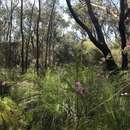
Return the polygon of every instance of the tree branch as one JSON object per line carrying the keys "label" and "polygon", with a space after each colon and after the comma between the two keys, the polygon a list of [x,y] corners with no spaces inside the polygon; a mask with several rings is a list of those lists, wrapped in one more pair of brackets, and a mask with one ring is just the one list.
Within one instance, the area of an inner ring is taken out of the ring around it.
{"label": "tree branch", "polygon": [[97,40],[92,34],[92,33],[88,27],[81,21],[73,9],[71,5],[70,0],[66,0],[67,4],[72,15],[75,20],[87,33],[90,39],[95,45],[95,46],[99,46],[99,44],[100,44]]}
{"label": "tree branch", "polygon": [[86,2],[86,4],[88,8],[88,12],[92,22],[96,30],[99,42],[102,42],[100,43],[105,44],[105,41],[103,33],[101,29],[101,27],[98,20],[93,11],[92,7],[90,3],[91,3],[90,0],[85,0]]}
{"label": "tree branch", "polygon": [[[118,9],[114,9],[107,6],[102,6],[95,3],[91,3],[93,2],[90,3],[92,7],[95,7],[104,11],[108,14],[114,17],[114,18],[118,18],[119,14],[117,10]],[[86,2],[85,4],[84,0],[80,0],[81,4],[84,6],[86,6]]]}

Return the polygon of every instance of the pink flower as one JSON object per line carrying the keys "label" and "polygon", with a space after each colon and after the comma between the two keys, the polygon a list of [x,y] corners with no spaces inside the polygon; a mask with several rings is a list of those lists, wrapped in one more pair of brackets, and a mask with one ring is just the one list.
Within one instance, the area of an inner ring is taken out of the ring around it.
{"label": "pink flower", "polygon": [[130,45],[127,45],[127,48],[130,48]]}
{"label": "pink flower", "polygon": [[75,84],[75,90],[79,95],[84,96],[85,96],[86,90],[81,84],[78,80]]}

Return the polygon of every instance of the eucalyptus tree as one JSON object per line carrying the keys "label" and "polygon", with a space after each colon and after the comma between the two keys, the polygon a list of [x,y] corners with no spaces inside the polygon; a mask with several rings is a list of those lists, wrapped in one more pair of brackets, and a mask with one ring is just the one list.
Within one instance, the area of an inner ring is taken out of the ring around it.
{"label": "eucalyptus tree", "polygon": [[37,35],[37,42],[36,40],[37,46],[37,53],[36,64],[37,74],[39,71],[39,58],[40,56],[39,51],[40,53],[39,46],[39,25],[41,14],[41,0],[38,0],[39,6],[38,13],[39,11],[37,21],[37,33],[36,31]]}
{"label": "eucalyptus tree", "polygon": [[[126,26],[128,23],[128,29],[130,29],[129,27],[130,19],[130,0],[120,0],[120,14],[119,25],[119,29],[121,40],[122,57],[122,68],[127,69],[128,69],[128,55],[126,51],[123,50],[126,48],[127,44],[127,42],[129,42],[127,38],[127,34]],[[130,35],[128,35],[129,38],[130,36]]]}
{"label": "eucalyptus tree", "polygon": [[50,55],[51,41],[52,32],[50,31],[52,31],[53,23],[55,17],[55,13],[56,7],[55,9],[57,1],[58,0],[56,0],[52,1],[50,12],[49,17],[47,32],[46,41],[46,48],[45,52],[46,50],[45,55],[45,68],[49,67],[48,66],[48,62],[50,59]]}
{"label": "eucalyptus tree", "polygon": [[[33,32],[32,28],[33,22],[33,16],[35,5],[35,0],[34,0],[33,4],[31,6],[31,11],[27,10],[27,11],[29,14],[30,15],[26,17],[29,17],[29,21],[27,22],[28,24],[28,32],[27,30],[28,33],[26,43],[26,53],[25,60],[26,72],[29,66],[27,65],[29,64],[28,61],[29,57],[28,59],[29,53],[29,47],[31,40]],[[37,32],[39,33],[38,30]],[[33,40],[32,43],[33,45]]]}
{"label": "eucalyptus tree", "polygon": [[21,64],[22,72],[23,74],[25,70],[24,57],[25,57],[24,54],[24,45],[25,45],[24,41],[25,43],[24,38],[23,25],[23,0],[21,0],[21,12],[20,25],[21,32],[22,42],[21,55]]}
{"label": "eucalyptus tree", "polygon": [[[5,51],[5,66],[10,68],[11,66],[12,68],[15,62],[14,56],[15,54],[14,55],[15,51],[15,47],[14,49],[15,44],[13,44],[14,42],[14,37],[13,39],[15,27],[13,23],[15,20],[15,13],[17,6],[18,8],[19,1],[17,0],[13,1],[15,0],[11,0],[9,1],[3,0],[2,2],[1,0],[0,16],[1,14],[0,18],[1,17],[0,19],[1,23],[0,21],[1,25],[0,24],[1,28],[0,31],[1,43],[3,44],[5,43],[3,51],[4,49]],[[6,46],[8,47],[5,47]]]}
{"label": "eucalyptus tree", "polygon": [[12,0],[10,2],[10,7],[11,5],[10,10],[9,23],[8,27],[9,25],[8,29],[9,33],[7,34],[9,34],[9,38],[8,37],[7,35],[7,39],[9,39],[8,41],[9,42],[9,46],[8,49],[9,47],[8,54],[8,64],[7,62],[8,66],[8,67],[12,67],[13,66],[12,59],[12,44],[11,46],[12,42],[12,28],[13,24],[12,26],[13,18],[13,14],[16,7],[18,6],[19,2],[20,1],[15,1],[15,2]]}
{"label": "eucalyptus tree", "polygon": [[[81,28],[85,30],[88,35],[89,38],[96,47],[101,51],[105,58],[106,62],[106,63],[108,70],[114,70],[118,69],[118,68],[117,64],[116,64],[111,52],[110,48],[109,48],[105,38],[105,33],[104,35],[103,27],[101,25],[99,17],[100,15],[99,10],[97,9],[95,13],[94,7],[98,5],[94,4],[93,4],[91,0],[82,0],[80,1],[81,3],[87,10],[88,15],[92,25],[93,26],[96,33],[96,35],[93,34],[93,32],[85,22],[84,24],[84,22],[72,6],[71,4],[71,0],[66,0],[67,4],[72,16],[78,24],[79,24]],[[127,2],[127,0],[120,0],[120,17],[118,13],[118,11],[115,11],[117,8],[113,10],[113,9],[106,7],[98,6],[98,8],[101,8],[104,10],[108,11],[106,12],[108,13],[116,18],[116,21],[118,17],[120,20],[118,28],[120,31],[120,36],[122,40],[121,39],[122,53],[122,69],[128,69],[128,60],[126,51],[124,54],[124,50],[126,46],[125,38],[124,38],[126,35],[125,24],[125,20],[126,18],[121,14],[126,15],[128,11]],[[122,34],[123,32],[123,36]],[[125,26],[122,26],[123,25]]]}

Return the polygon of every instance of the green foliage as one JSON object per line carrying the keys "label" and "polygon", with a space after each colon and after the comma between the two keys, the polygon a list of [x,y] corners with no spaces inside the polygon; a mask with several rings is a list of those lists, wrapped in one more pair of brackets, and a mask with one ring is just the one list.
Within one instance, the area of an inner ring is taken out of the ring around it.
{"label": "green foliage", "polygon": [[[1,98],[0,107],[0,113],[4,114],[4,121],[6,125],[3,125],[2,122],[3,118],[0,119],[2,125],[2,129],[4,126],[13,130],[19,127],[24,130],[28,129],[33,130],[64,130],[68,129],[79,130],[96,130],[100,129],[111,130],[125,130],[130,128],[129,123],[130,115],[129,106],[130,102],[129,100],[129,96],[121,96],[121,93],[129,92],[129,73],[120,72],[120,74],[113,76],[109,76],[109,73],[106,74],[100,70],[97,71],[98,67],[93,68],[89,67],[85,67],[81,65],[78,66],[78,71],[76,65],[70,64],[72,65],[67,65],[62,68],[57,68],[54,70],[48,70],[44,76],[41,75],[40,77],[30,68],[26,74],[20,76],[12,88],[11,93],[11,98]],[[75,82],[77,78],[88,91],[85,96],[81,96],[75,92]],[[12,111],[16,114],[11,115]],[[14,120],[17,119],[17,121]]]}
{"label": "green foliage", "polygon": [[0,101],[0,129],[3,130],[13,130],[17,129],[22,130],[22,129],[24,125],[22,114],[20,110],[16,104],[11,99],[4,97],[6,98],[1,98]]}

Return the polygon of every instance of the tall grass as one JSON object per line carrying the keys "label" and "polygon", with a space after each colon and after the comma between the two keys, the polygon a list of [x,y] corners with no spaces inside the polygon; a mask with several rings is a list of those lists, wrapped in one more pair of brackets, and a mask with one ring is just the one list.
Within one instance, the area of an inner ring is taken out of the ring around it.
{"label": "tall grass", "polygon": [[[81,66],[78,70],[78,79],[82,84],[89,92],[84,96],[79,95],[75,91],[75,82],[77,79],[77,71],[74,65],[67,65],[63,68],[58,68],[55,70],[47,70],[46,75],[38,77],[32,69],[31,69],[25,74],[19,77],[14,81],[15,83],[12,89],[11,93],[11,97],[18,105],[18,109],[22,114],[22,119],[24,123],[24,129],[37,130],[130,130],[129,120],[130,122],[130,112],[129,107],[130,103],[129,96],[121,96],[121,93],[129,92],[130,82],[129,77],[129,73],[122,72],[115,76],[111,76],[111,77],[95,68]],[[17,116],[21,117],[20,115]],[[12,118],[11,117],[6,118]]]}

